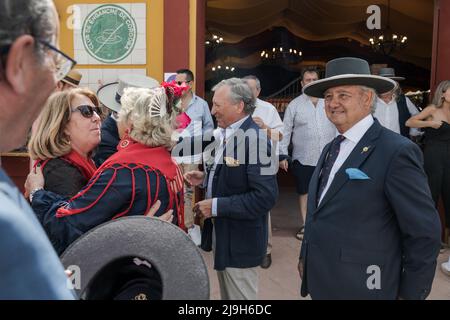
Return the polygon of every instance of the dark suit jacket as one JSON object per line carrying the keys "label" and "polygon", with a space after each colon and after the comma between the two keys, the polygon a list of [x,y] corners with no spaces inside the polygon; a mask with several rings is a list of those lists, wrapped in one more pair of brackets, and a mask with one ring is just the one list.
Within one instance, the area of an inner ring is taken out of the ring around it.
{"label": "dark suit jacket", "polygon": [[[304,238],[300,255],[303,262],[304,272],[301,290],[302,297],[310,294],[313,299],[395,299],[399,297],[406,299],[425,299],[430,292],[436,266],[436,260],[440,246],[440,221],[432,200],[424,171],[421,151],[415,144],[398,134],[384,128],[376,120],[351,153],[338,172],[319,206],[316,206],[319,173],[330,145],[325,147],[312,178],[309,188],[308,207]],[[350,180],[345,171],[348,168],[358,168],[371,178],[368,180]],[[380,289],[369,289],[367,284],[375,284],[376,271],[369,266],[375,266],[379,268]]]}
{"label": "dark suit jacket", "polygon": [[88,180],[83,175],[80,170],[68,162],[60,158],[56,158],[48,160],[43,169],[43,173],[45,181],[44,189],[60,195],[66,198],[70,198],[74,196],[87,184]]}
{"label": "dark suit jacket", "polygon": [[[279,193],[275,174],[264,174],[264,165],[258,151],[267,154],[270,150],[269,140],[263,137],[264,133],[259,134],[259,128],[250,116],[239,128],[248,133],[246,137],[236,139],[232,153],[230,142],[235,139],[230,138],[222,156],[239,159],[239,165],[227,164],[221,161],[217,165],[213,179],[212,194],[214,198],[218,198],[217,205],[217,217],[213,218],[216,237],[215,260],[215,270],[223,270],[228,267],[239,268],[247,268],[259,266],[266,253],[268,233],[268,225],[267,214],[274,206]],[[211,219],[206,219],[202,234],[211,234],[213,226]],[[239,158],[238,149],[245,150],[245,159]],[[208,243],[202,247],[211,247],[211,237],[205,237]],[[247,159],[256,159],[254,165]],[[207,179],[210,172],[207,170]]]}

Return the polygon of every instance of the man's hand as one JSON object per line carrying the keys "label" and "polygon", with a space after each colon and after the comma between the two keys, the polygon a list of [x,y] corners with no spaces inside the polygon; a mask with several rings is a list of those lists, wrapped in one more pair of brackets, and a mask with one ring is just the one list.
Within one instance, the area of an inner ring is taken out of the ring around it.
{"label": "man's hand", "polygon": [[184,176],[185,182],[190,186],[194,186],[194,187],[198,186],[202,184],[205,176],[205,173],[200,171],[191,171],[184,174]]}
{"label": "man's hand", "polygon": [[303,279],[303,263],[302,259],[300,259],[298,264],[298,268],[300,279]]}
{"label": "man's hand", "polygon": [[268,129],[268,128],[261,118],[259,117],[253,117],[253,121],[262,129]]}
{"label": "man's hand", "polygon": [[33,190],[39,189],[44,187],[45,182],[44,177],[42,173],[42,169],[38,166],[34,169],[32,169],[27,178],[25,184],[25,197],[28,198],[30,194]]}
{"label": "man's hand", "polygon": [[206,200],[200,201],[196,203],[192,210],[196,213],[196,215],[200,217],[201,218],[210,218],[212,215],[212,199],[208,199]]}
{"label": "man's hand", "polygon": [[286,172],[288,172],[288,169],[289,165],[287,160],[283,160],[279,162],[279,167],[285,171]]}
{"label": "man's hand", "polygon": [[[144,216],[149,217],[154,217],[156,213],[159,209],[161,205],[161,201],[159,200],[158,199],[155,203]],[[171,209],[165,213],[157,218],[164,221],[171,223],[172,223],[173,219],[173,210]]]}

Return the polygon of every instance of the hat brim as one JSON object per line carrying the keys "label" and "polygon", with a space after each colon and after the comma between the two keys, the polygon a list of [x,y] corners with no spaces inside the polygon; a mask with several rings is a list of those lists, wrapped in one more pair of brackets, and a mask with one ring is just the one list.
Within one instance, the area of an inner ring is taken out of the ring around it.
{"label": "hat brim", "polygon": [[311,97],[324,98],[325,91],[332,87],[348,85],[359,85],[368,87],[373,89],[379,94],[385,93],[391,91],[395,86],[395,82],[392,80],[384,77],[372,75],[350,74],[344,74],[323,79],[315,81],[307,85],[303,89],[303,93]]}
{"label": "hat brim", "polygon": [[80,298],[83,295],[91,282],[100,270],[110,263],[118,259],[126,257],[138,257],[147,261],[157,270],[161,278],[163,290],[162,300],[208,300],[210,295],[208,271],[198,248],[185,232],[174,225],[159,219],[140,216],[134,216],[111,221],[103,224],[95,228],[83,235],[68,247],[60,258],[65,268],[72,266],[78,266],[81,273],[80,280],[81,284],[80,289],[74,289]]}
{"label": "hat brim", "polygon": [[119,83],[118,82],[115,82],[104,85],[97,90],[97,95],[100,102],[106,107],[112,110],[112,111],[119,112],[121,108],[121,105],[115,99]]}
{"label": "hat brim", "polygon": [[67,79],[63,79],[60,81],[64,82],[64,83],[69,85],[75,88],[79,87],[79,81],[77,84],[66,80]]}
{"label": "hat brim", "polygon": [[388,76],[390,77],[385,77],[396,81],[402,81],[406,79],[404,77],[392,76]]}

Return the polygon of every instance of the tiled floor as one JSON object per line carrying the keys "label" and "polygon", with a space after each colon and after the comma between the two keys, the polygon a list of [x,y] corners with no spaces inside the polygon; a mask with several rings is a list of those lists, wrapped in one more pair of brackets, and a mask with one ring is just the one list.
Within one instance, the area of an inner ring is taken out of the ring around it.
{"label": "tiled floor", "polygon": [[[300,281],[297,269],[298,256],[301,243],[294,236],[300,224],[296,215],[297,205],[296,195],[291,188],[280,190],[280,198],[276,206],[272,212],[273,236],[272,266],[268,269],[260,269],[259,296],[260,299],[279,300],[299,300],[306,299],[301,297],[299,293]],[[440,269],[440,264],[448,259],[450,252],[449,248],[444,253],[439,256],[438,264],[431,294],[429,295],[428,299],[439,299],[450,300],[450,278],[442,273]],[[203,253],[209,271],[211,288],[211,299],[220,299],[220,293],[216,274],[212,267],[213,263],[212,253]]]}

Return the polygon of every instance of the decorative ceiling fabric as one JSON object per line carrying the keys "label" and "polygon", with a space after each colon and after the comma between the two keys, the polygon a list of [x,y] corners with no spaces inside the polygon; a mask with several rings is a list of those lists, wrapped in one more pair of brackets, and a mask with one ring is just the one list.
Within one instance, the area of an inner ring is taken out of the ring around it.
{"label": "decorative ceiling fabric", "polygon": [[[209,32],[217,32],[224,38],[226,43],[237,43],[247,38],[261,33],[273,27],[279,26],[287,28],[290,32],[300,38],[312,41],[324,41],[345,38],[353,39],[365,45],[369,45],[368,40],[372,33],[366,26],[366,21],[369,16],[366,11],[370,5],[379,5],[381,9],[382,23],[382,29],[387,25],[387,1],[373,0],[208,0],[207,4],[206,23]],[[404,50],[393,55],[405,61],[424,67],[429,68],[431,63],[434,4],[434,0],[391,0],[390,27],[395,33],[408,36],[408,47]]]}

